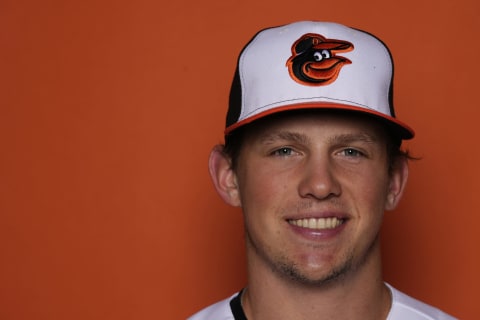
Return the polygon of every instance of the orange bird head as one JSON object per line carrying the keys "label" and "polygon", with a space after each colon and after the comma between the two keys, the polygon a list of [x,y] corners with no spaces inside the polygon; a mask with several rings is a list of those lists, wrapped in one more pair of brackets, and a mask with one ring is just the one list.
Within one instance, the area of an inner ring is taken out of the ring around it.
{"label": "orange bird head", "polygon": [[305,34],[292,45],[292,55],[287,61],[287,66],[291,77],[299,83],[312,86],[326,85],[331,83],[336,80],[341,69],[344,65],[352,63],[348,58],[335,55],[340,52],[347,52],[353,50],[353,44],[346,41],[329,39],[317,34]]}

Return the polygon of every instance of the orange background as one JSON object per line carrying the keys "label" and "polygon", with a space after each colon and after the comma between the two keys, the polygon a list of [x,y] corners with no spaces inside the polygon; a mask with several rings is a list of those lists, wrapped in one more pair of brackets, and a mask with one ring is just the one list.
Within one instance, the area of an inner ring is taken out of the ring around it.
{"label": "orange background", "polygon": [[241,213],[224,205],[213,189],[206,169],[209,149],[221,140],[229,87],[239,50],[260,28],[305,19],[336,21],[373,32],[388,43],[396,60],[396,103],[398,116],[417,130],[417,138],[407,145],[422,160],[411,164],[411,176],[404,201],[398,210],[387,214],[383,234],[385,279],[403,291],[465,319],[480,319],[478,288],[480,284],[480,222],[478,122],[480,9],[478,0],[339,1],[284,0],[118,1],[2,0],[0,8],[0,319],[183,319],[195,311],[240,289],[245,281]]}

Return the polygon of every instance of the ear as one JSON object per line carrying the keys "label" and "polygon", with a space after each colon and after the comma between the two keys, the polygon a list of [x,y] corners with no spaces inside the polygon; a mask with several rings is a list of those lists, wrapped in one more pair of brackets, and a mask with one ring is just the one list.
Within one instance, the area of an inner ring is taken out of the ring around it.
{"label": "ear", "polygon": [[409,169],[408,168],[408,162],[406,158],[399,158],[396,162],[391,170],[389,188],[387,196],[386,205],[386,210],[392,210],[396,208],[403,194],[408,178]]}
{"label": "ear", "polygon": [[231,166],[231,159],[225,154],[221,145],[217,145],[211,151],[209,159],[209,171],[215,187],[218,193],[225,202],[233,206],[241,206],[240,196],[238,188],[236,175]]}

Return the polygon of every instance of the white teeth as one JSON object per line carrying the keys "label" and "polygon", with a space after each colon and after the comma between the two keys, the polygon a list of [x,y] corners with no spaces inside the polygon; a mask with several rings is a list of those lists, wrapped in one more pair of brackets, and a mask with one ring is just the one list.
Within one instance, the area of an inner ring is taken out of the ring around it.
{"label": "white teeth", "polygon": [[289,220],[289,223],[293,225],[305,228],[314,229],[332,229],[337,227],[342,224],[342,220],[335,217],[330,217],[328,218],[315,218],[305,219]]}

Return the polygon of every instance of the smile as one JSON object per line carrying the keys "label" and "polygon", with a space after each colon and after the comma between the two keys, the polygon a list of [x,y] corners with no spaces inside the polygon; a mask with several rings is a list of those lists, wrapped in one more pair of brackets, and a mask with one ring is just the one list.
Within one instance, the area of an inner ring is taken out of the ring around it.
{"label": "smile", "polygon": [[331,217],[327,218],[308,218],[292,220],[288,220],[288,222],[292,225],[304,228],[320,230],[327,229],[333,229],[339,226],[343,223],[343,221],[345,220],[334,217]]}

